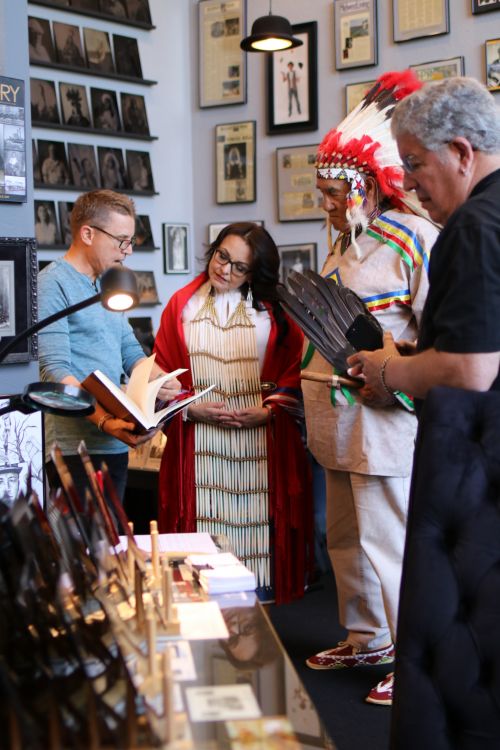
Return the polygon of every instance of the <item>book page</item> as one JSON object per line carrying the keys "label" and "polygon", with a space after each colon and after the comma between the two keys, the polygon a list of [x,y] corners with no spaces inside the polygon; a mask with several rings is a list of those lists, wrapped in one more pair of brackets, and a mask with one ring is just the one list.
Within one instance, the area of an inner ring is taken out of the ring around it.
{"label": "book page", "polygon": [[155,423],[155,404],[158,392],[163,384],[169,380],[174,378],[186,371],[186,368],[179,368],[169,373],[163,375],[150,381],[151,374],[155,359],[155,354],[139,362],[132,371],[129,382],[126,389],[126,395],[136,403],[150,423]]}
{"label": "book page", "polygon": [[155,426],[156,426],[170,414],[183,409],[189,405],[192,402],[198,399],[211,391],[216,385],[212,385],[200,392],[182,401],[176,402],[161,410],[155,413],[153,421]]}

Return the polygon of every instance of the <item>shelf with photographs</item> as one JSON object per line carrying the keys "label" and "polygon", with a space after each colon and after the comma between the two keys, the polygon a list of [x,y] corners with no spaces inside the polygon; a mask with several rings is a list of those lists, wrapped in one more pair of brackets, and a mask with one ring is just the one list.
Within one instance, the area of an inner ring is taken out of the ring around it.
{"label": "shelf with photographs", "polygon": [[29,4],[70,12],[74,14],[82,15],[147,30],[156,28],[152,23],[151,14],[148,0],[29,0]]}

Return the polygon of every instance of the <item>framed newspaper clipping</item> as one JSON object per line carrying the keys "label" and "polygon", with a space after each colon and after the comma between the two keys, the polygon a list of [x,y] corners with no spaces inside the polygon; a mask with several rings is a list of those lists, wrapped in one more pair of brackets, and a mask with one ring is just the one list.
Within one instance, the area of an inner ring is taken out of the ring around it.
{"label": "framed newspaper clipping", "polygon": [[335,0],[334,4],[335,46],[335,66],[337,70],[376,65],[378,61],[377,16],[377,7],[376,0]]}
{"label": "framed newspaper clipping", "polygon": [[246,103],[246,56],[239,43],[246,34],[246,0],[227,0],[223,2],[216,0],[200,0],[198,5],[199,21],[199,107],[204,108]]}
{"label": "framed newspaper clipping", "polygon": [[472,14],[479,14],[491,11],[500,10],[500,0],[472,0]]}
{"label": "framed newspaper clipping", "polygon": [[393,38],[396,43],[414,40],[419,38],[449,33],[449,0],[429,0],[424,3],[417,3],[413,0],[393,0]]}
{"label": "framed newspaper clipping", "polygon": [[463,76],[465,72],[464,57],[462,56],[412,65],[408,66],[413,69],[420,80],[423,82],[435,81],[450,77]]}
{"label": "framed newspaper clipping", "polygon": [[320,196],[316,189],[316,173],[315,164],[318,145],[277,148],[278,217],[280,222],[295,221],[318,220],[325,219]]}
{"label": "framed newspaper clipping", "polygon": [[216,125],[216,203],[221,204],[254,202],[256,198],[256,151],[255,147],[256,135],[256,125],[255,121],[240,122]]}
{"label": "framed newspaper clipping", "polygon": [[346,84],[345,90],[346,100],[346,115],[350,113],[361,101],[370,88],[375,84],[375,80],[368,80],[370,81],[357,82],[359,83]]}

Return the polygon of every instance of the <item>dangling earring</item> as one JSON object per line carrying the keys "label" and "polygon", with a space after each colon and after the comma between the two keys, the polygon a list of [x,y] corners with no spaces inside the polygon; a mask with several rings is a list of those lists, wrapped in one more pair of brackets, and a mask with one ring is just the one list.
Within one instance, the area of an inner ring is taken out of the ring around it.
{"label": "dangling earring", "polygon": [[253,306],[253,296],[252,289],[250,281],[248,284],[248,288],[246,297],[246,301],[251,305],[249,306]]}

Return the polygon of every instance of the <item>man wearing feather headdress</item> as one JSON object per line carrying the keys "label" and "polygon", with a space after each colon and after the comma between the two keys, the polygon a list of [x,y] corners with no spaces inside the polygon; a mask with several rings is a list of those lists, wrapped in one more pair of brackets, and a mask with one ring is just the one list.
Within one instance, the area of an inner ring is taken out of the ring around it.
{"label": "man wearing feather headdress", "polygon": [[[327,473],[327,544],[336,579],[340,621],[347,631],[346,641],[310,657],[306,663],[315,670],[391,663],[393,658],[407,507],[416,423],[409,397],[387,393],[382,408],[375,408],[370,388],[331,390],[321,383],[303,380],[309,448]],[[317,184],[327,216],[329,252],[321,274],[353,290],[395,339],[415,339],[428,287],[427,272],[429,253],[438,232],[416,203],[410,203],[402,188],[403,170],[395,142],[390,134],[390,118],[396,102],[421,85],[412,73],[408,71],[382,75],[356,108],[321,141],[317,157]],[[332,367],[309,343],[303,364],[307,371],[332,374]],[[392,674],[369,693],[367,701],[385,706],[392,702]],[[334,244],[331,238],[332,226],[339,233]]]}

